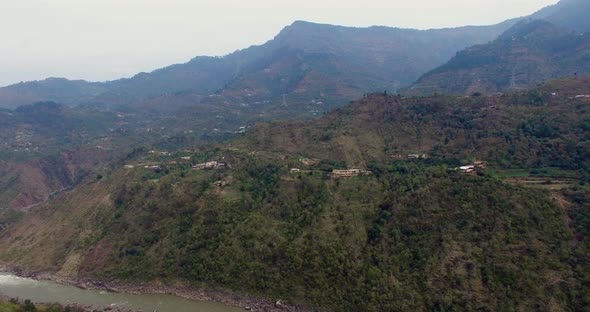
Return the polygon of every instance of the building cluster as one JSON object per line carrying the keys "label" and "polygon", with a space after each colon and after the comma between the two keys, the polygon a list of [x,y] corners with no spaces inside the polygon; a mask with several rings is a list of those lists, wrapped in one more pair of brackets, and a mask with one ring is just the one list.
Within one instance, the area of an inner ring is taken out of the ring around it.
{"label": "building cluster", "polygon": [[[372,174],[372,172],[367,170],[361,169],[334,169],[333,171],[328,174],[332,178],[347,178],[360,176],[364,176]],[[291,174],[310,173],[322,173],[322,171],[303,170],[299,168],[291,168],[290,171]]]}
{"label": "building cluster", "polygon": [[209,161],[209,162],[197,164],[192,167],[194,171],[195,170],[214,169],[225,167],[228,164],[215,161]]}
{"label": "building cluster", "polygon": [[472,164],[459,167],[458,169],[461,173],[466,174],[472,174],[476,173],[477,169],[485,169],[485,163],[481,161],[476,161],[472,163]]}
{"label": "building cluster", "polygon": [[330,175],[330,177],[335,178],[341,178],[354,177],[373,174],[372,173],[372,172],[367,170],[359,169],[346,169],[342,170],[333,170]]}

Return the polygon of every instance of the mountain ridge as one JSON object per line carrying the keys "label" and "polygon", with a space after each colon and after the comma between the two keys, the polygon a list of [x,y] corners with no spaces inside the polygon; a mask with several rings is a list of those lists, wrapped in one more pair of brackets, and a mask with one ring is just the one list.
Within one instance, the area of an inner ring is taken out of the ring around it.
{"label": "mountain ridge", "polygon": [[[60,97],[56,97],[49,92],[42,92],[28,98],[14,99],[17,95],[2,97],[2,94],[10,94],[14,86],[0,87],[0,106],[13,108],[31,99],[60,101],[64,98],[78,98],[80,102],[130,104],[138,100],[178,92],[190,92],[203,96],[219,92],[229,83],[243,75],[253,74],[249,69],[257,63],[283,48],[289,48],[311,54],[320,53],[336,57],[342,68],[340,73],[330,76],[331,80],[340,75],[347,76],[348,67],[354,67],[360,75],[358,79],[354,76],[348,75],[357,97],[366,92],[384,89],[395,89],[402,85],[410,83],[423,72],[447,60],[454,52],[472,44],[491,40],[509,25],[512,21],[490,26],[470,26],[451,29],[431,30],[417,30],[381,27],[358,28],[297,21],[281,30],[275,37],[262,45],[249,47],[221,57],[195,57],[186,63],[172,65],[146,73],[140,73],[130,78],[120,79],[98,84],[102,89],[98,96],[94,93],[79,94],[71,92]],[[355,97],[338,98],[323,100],[344,103]],[[432,49],[424,48],[430,44],[434,45]],[[282,75],[290,75],[287,71]],[[247,93],[240,96],[245,98]]]}

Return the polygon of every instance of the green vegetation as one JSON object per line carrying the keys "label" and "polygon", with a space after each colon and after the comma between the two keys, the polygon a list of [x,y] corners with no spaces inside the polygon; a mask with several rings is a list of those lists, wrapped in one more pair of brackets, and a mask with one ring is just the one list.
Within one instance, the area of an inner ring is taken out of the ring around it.
{"label": "green vegetation", "polygon": [[[97,236],[91,241],[111,244],[108,262],[98,269],[93,259],[87,258],[80,269],[85,275],[128,280],[175,280],[180,277],[199,287],[228,288],[256,295],[348,311],[475,310],[485,307],[496,310],[547,308],[554,305],[564,308],[574,308],[577,293],[584,291],[573,277],[575,269],[568,262],[574,257],[568,243],[575,237],[564,221],[563,212],[541,192],[507,185],[494,178],[463,176],[442,164],[420,164],[397,162],[372,166],[376,173],[372,176],[332,181],[325,176],[309,175],[289,176],[286,164],[275,160],[232,156],[233,170],[193,172],[179,167],[159,176],[157,182],[150,182],[155,176],[142,170],[116,187],[114,213],[107,213],[110,208],[94,208]],[[231,173],[234,182],[221,190],[213,185],[214,181],[227,178]],[[74,240],[68,248],[74,253],[88,247]]]}
{"label": "green vegetation", "polygon": [[519,177],[541,177],[564,178],[571,178],[573,179],[580,178],[580,171],[564,170],[557,168],[535,168],[533,169],[519,169],[489,170],[488,172],[493,175],[500,178]]}
{"label": "green vegetation", "polygon": [[[160,154],[136,149],[124,162],[135,167],[121,167],[86,180],[82,185],[23,216],[0,240],[0,261],[19,264],[42,271],[65,271],[77,276],[107,280],[178,282],[198,287],[232,290],[247,294],[340,311],[508,311],[553,310],[582,311],[590,306],[588,289],[590,272],[588,225],[590,214],[588,176],[590,134],[581,125],[590,118],[587,103],[564,96],[553,96],[543,86],[531,91],[515,92],[499,97],[436,97],[407,99],[381,94],[372,95],[312,122],[275,123],[258,127],[232,142],[192,151],[190,160],[178,161],[186,152]],[[371,170],[372,175],[338,179],[330,178],[331,169],[359,168]],[[568,180],[558,188],[534,188],[517,178]],[[459,173],[455,168],[478,160],[486,161],[487,168],[472,175]],[[210,160],[227,162],[229,166],[208,170],[191,170],[193,164]],[[422,159],[408,160],[408,154],[428,154]],[[303,171],[292,175],[290,168],[299,168]],[[159,164],[155,169],[140,164]],[[303,163],[303,158],[320,160]]]}
{"label": "green vegetation", "polygon": [[[529,101],[529,91],[512,92],[499,97],[461,97],[441,96],[413,98],[402,98],[393,96],[371,95],[329,115],[311,124],[300,123],[263,125],[258,127],[242,140],[231,144],[240,148],[255,151],[271,151],[287,155],[298,153],[309,157],[345,163],[349,167],[367,166],[371,161],[386,162],[395,159],[407,159],[408,154],[423,153],[430,155],[426,161],[442,161],[454,167],[479,159],[486,161],[490,167],[500,169],[546,170],[553,168],[575,172],[578,177],[588,170],[590,163],[590,133],[584,128],[590,112],[587,102],[561,95],[553,96],[548,86],[533,90],[543,101],[542,106]],[[560,90],[567,90],[567,83],[588,85],[588,78],[576,78],[560,82]]]}

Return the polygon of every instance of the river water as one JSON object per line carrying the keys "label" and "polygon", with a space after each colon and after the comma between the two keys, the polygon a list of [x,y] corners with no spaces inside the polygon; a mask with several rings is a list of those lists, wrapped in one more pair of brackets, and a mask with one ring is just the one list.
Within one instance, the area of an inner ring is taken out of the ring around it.
{"label": "river water", "polygon": [[66,304],[75,304],[90,305],[98,308],[102,308],[110,306],[115,307],[120,307],[147,312],[232,312],[243,311],[243,309],[231,307],[216,303],[193,301],[169,295],[161,295],[151,294],[137,295],[110,293],[105,291],[85,290],[71,286],[67,286],[48,281],[39,281],[31,279],[18,277],[14,275],[6,273],[0,273],[0,294],[13,298],[29,299],[35,302],[41,302]]}

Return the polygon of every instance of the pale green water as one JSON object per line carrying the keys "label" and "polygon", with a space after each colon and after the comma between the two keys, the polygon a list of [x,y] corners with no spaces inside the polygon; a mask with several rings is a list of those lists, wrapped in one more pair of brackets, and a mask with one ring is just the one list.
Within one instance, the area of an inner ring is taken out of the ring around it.
{"label": "pale green water", "polygon": [[28,299],[37,302],[42,302],[68,304],[79,304],[90,305],[100,308],[110,306],[114,306],[147,312],[157,311],[158,312],[232,312],[243,311],[242,309],[231,307],[216,303],[192,301],[169,295],[135,295],[108,293],[103,291],[83,290],[75,287],[62,285],[47,281],[37,281],[32,279],[22,278],[6,273],[0,273],[0,293],[6,296],[15,298]]}

